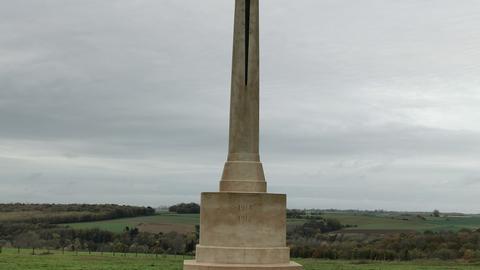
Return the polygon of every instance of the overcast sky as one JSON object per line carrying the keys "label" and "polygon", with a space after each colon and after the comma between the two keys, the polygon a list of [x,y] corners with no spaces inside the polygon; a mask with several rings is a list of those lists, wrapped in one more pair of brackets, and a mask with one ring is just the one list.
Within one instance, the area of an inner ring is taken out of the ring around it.
{"label": "overcast sky", "polygon": [[[113,203],[159,206],[184,201],[198,201],[201,191],[216,191],[227,152],[228,121],[234,0],[41,0],[0,0],[0,202]],[[289,207],[305,208],[376,209],[480,212],[480,6],[477,0],[298,0],[261,0],[261,152],[270,192],[289,193]]]}

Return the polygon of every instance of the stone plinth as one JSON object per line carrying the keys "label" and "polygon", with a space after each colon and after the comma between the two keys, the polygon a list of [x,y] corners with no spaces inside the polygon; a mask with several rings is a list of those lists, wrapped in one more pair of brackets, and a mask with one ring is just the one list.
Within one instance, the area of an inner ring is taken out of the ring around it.
{"label": "stone plinth", "polygon": [[238,265],[214,264],[206,264],[198,263],[194,261],[186,261],[184,265],[184,270],[300,270],[304,268],[296,263],[292,262],[288,264],[281,264],[259,265],[244,265],[246,264]]}
{"label": "stone plinth", "polygon": [[203,193],[201,203],[200,243],[196,250],[196,261],[185,261],[184,269],[188,270],[259,269],[303,269],[299,265],[290,262],[289,249],[286,245],[286,195],[280,194],[256,193],[224,193]]}
{"label": "stone plinth", "polygon": [[202,193],[201,206],[200,246],[207,247],[217,247],[282,248],[286,246],[286,196],[278,194],[256,193]]}

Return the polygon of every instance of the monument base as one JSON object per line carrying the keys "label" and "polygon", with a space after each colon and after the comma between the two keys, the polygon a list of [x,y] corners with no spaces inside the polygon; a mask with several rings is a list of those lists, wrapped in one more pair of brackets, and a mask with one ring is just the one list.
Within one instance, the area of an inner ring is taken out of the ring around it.
{"label": "monument base", "polygon": [[250,264],[252,265],[240,264],[237,265],[233,264],[218,264],[202,263],[198,263],[195,261],[184,261],[184,270],[302,270],[303,268],[302,266],[296,263],[292,262],[288,264],[276,264],[260,265]]}
{"label": "monument base", "polygon": [[183,270],[300,270],[304,268],[300,265],[290,261],[290,250],[286,245],[286,195],[282,194],[226,192],[202,193],[201,203],[200,232],[200,242],[196,249],[196,259],[191,261],[185,261]]}

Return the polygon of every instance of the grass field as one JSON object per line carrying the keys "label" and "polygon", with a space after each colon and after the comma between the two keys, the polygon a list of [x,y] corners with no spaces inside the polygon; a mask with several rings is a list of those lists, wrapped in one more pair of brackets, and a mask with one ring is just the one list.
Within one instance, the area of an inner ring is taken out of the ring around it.
{"label": "grass field", "polygon": [[[418,231],[431,230],[435,231],[442,230],[458,230],[463,228],[476,229],[480,228],[480,216],[476,215],[470,216],[457,216],[436,218],[430,217],[423,219],[413,216],[394,216],[366,215],[351,213],[326,213],[322,217],[338,219],[342,224],[356,225],[357,227],[346,229],[352,231],[407,231],[411,230]],[[142,231],[155,232],[164,232],[175,231],[184,233],[195,229],[194,225],[199,223],[199,215],[182,215],[165,213],[153,216],[130,218],[92,222],[65,224],[74,228],[98,228],[115,232],[122,232],[126,226],[131,227],[137,227]],[[290,224],[301,224],[306,221],[302,219],[292,219],[287,222]]]}
{"label": "grass field", "polygon": [[97,228],[114,232],[122,232],[127,226],[131,228],[138,227],[141,231],[158,232],[167,232],[169,231],[186,232],[195,230],[195,225],[199,223],[199,214],[185,214],[181,215],[175,214],[157,214],[159,215],[151,216],[130,218],[126,218],[102,221],[90,222],[76,223],[64,224],[76,229]]}
{"label": "grass field", "polygon": [[381,216],[369,215],[347,214],[342,213],[338,214],[334,213],[327,213],[323,217],[338,219],[343,224],[357,225],[359,227],[348,229],[346,230],[362,230],[369,231],[382,230],[386,231],[391,230],[410,230],[421,231],[430,230],[434,231],[445,230],[451,230],[455,231],[463,228],[474,229],[480,228],[480,216],[476,215],[468,216],[458,216],[434,218],[432,217],[426,217],[425,220],[414,216]]}
{"label": "grass field", "polygon": [[[169,270],[182,270],[183,256],[158,256],[158,259],[153,255],[139,255],[129,254],[125,257],[117,253],[115,257],[110,253],[106,253],[102,255],[98,253],[80,253],[76,255],[70,252],[63,254],[60,251],[50,255],[37,255],[33,256],[29,254],[30,250],[22,250],[19,255],[15,249],[5,249],[0,255],[0,269],[5,270],[112,270],[146,270],[150,269]],[[295,260],[305,266],[305,270],[443,270],[447,269],[452,270],[467,270],[480,269],[480,264],[470,264],[438,261],[436,262],[412,262],[408,263],[394,262],[390,263],[372,262],[364,262],[326,261],[309,259],[307,260]]]}

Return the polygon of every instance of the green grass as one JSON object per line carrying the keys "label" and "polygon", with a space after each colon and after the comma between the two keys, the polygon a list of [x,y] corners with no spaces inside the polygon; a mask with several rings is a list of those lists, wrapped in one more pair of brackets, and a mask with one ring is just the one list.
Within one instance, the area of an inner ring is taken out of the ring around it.
{"label": "green grass", "polygon": [[333,218],[338,220],[343,224],[356,225],[358,226],[350,230],[408,230],[422,231],[429,230],[435,231],[444,230],[450,230],[457,231],[463,228],[474,229],[480,228],[480,216],[477,215],[461,217],[443,217],[439,218],[427,217],[426,220],[421,219],[415,216],[391,216],[369,215],[338,213],[327,213],[323,215],[326,218]]}
{"label": "green grass", "polygon": [[[102,221],[85,222],[75,223],[61,224],[66,225],[75,229],[85,229],[98,228],[104,230],[115,232],[122,232],[127,226],[131,228],[140,226],[138,224],[170,224],[177,225],[175,224],[188,225],[195,225],[199,224],[200,219],[199,214],[181,214],[167,213],[164,213],[151,216],[129,218],[125,218]],[[292,220],[288,220],[289,224],[301,225],[306,221],[302,219],[294,219]]]}
{"label": "green grass", "polygon": [[[0,269],[3,270],[111,270],[145,270],[151,269],[172,270],[182,270],[183,256],[162,256],[146,255],[142,254],[137,257],[133,254],[129,254],[125,257],[119,254],[113,257],[111,253],[105,253],[103,256],[98,253],[80,253],[77,255],[71,252],[62,253],[55,250],[52,255],[30,255],[31,250],[22,250],[19,255],[15,249],[5,249],[0,256]],[[393,262],[389,263],[379,262],[366,262],[328,261],[308,259],[304,260],[295,260],[305,266],[305,270],[443,270],[447,269],[468,270],[480,269],[480,264],[469,264],[457,262],[431,261],[402,263],[404,262]]]}
{"label": "green grass", "polygon": [[476,215],[477,216],[455,217],[451,217],[436,219],[429,219],[427,222],[434,225],[436,230],[440,229],[443,230],[457,230],[462,228],[475,229],[479,229],[480,227],[480,216]]}
{"label": "green grass", "polygon": [[[396,231],[410,230],[421,231],[430,230],[434,231],[445,230],[459,230],[463,228],[476,229],[480,228],[480,216],[476,215],[461,217],[445,217],[437,218],[429,217],[424,220],[414,216],[392,216],[368,215],[349,213],[334,213],[330,212],[323,215],[326,218],[333,218],[338,220],[345,225],[356,225],[358,226],[347,230],[363,230],[374,231],[378,230],[387,231],[391,230]],[[77,229],[96,228],[116,232],[122,232],[126,226],[131,227],[136,227],[140,224],[153,224],[192,225],[199,224],[199,214],[194,214],[184,215],[166,213],[153,216],[129,218],[92,222],[77,223],[65,224]],[[287,223],[299,225],[303,223],[307,220],[301,219],[289,219]]]}
{"label": "green grass", "polygon": [[380,262],[358,261],[329,261],[309,259],[296,261],[304,266],[305,270],[448,270],[467,270],[480,269],[480,264],[470,264],[458,262],[434,261],[399,262]]}
{"label": "green grass", "polygon": [[432,229],[433,225],[423,220],[416,218],[412,218],[408,220],[404,220],[400,218],[394,217],[387,217],[370,215],[352,214],[344,214],[328,213],[323,216],[329,218],[338,219],[342,224],[347,225],[355,225],[358,227],[352,228],[358,230],[423,230]]}
{"label": "green grass", "polygon": [[[174,270],[180,270],[182,265],[183,256],[158,256],[158,259],[153,255],[146,255],[142,254],[135,258],[135,254],[129,254],[125,257],[120,254],[112,255],[112,253],[104,253],[104,255],[97,253],[90,254],[81,252],[77,256],[72,252],[66,252],[63,254],[58,251],[54,251],[52,255],[30,255],[31,250],[22,250],[19,255],[15,249],[6,249],[0,256],[0,269],[3,270],[144,270],[151,269]],[[39,250],[35,253],[39,254]]]}
{"label": "green grass", "polygon": [[186,214],[182,215],[174,214],[165,214],[167,213],[151,216],[128,218],[117,219],[111,220],[90,222],[74,223],[64,224],[76,229],[81,229],[98,228],[104,230],[115,232],[121,232],[127,227],[136,227],[140,224],[177,224],[194,225],[199,223],[199,214]]}

